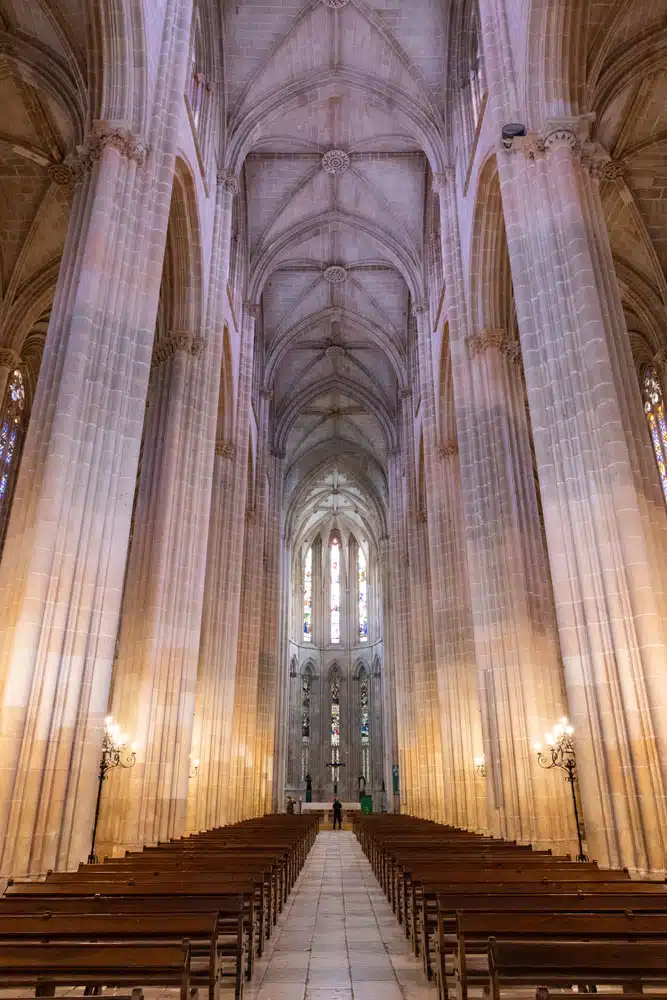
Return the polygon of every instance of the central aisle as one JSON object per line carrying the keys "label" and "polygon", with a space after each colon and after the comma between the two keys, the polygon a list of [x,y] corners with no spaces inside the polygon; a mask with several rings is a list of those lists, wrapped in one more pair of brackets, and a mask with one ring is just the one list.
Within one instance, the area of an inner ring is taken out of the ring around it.
{"label": "central aisle", "polygon": [[257,963],[254,979],[245,992],[246,1000],[434,1000],[438,991],[427,983],[420,961],[414,958],[403,933],[354,835],[346,831],[328,831],[320,833],[261,962]]}

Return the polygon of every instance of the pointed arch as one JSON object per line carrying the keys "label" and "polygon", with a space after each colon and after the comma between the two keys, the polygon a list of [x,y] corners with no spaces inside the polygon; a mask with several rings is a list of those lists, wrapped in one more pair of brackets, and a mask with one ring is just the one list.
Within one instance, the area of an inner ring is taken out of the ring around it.
{"label": "pointed arch", "polygon": [[483,164],[478,181],[475,203],[469,272],[470,276],[470,290],[471,313],[474,330],[493,329],[503,329],[511,333],[515,325],[515,309],[509,255],[496,158],[493,154]]}
{"label": "pointed arch", "polygon": [[586,78],[587,20],[588,6],[578,0],[530,0],[528,8],[526,46],[527,44],[526,75],[527,84],[526,105],[529,120],[534,127],[540,127],[546,117],[576,116],[586,110],[584,106]]}
{"label": "pointed arch", "polygon": [[175,332],[198,336],[202,328],[203,302],[203,277],[202,254],[196,187],[191,168],[180,156],[176,161],[170,209],[162,284],[163,290],[164,325],[167,333]]}
{"label": "pointed arch", "polygon": [[146,135],[148,130],[150,105],[147,84],[147,54],[148,44],[144,19],[145,6],[132,0],[101,0],[87,5],[90,12],[90,45],[91,61],[89,70],[90,118],[126,123],[130,130],[140,135]]}

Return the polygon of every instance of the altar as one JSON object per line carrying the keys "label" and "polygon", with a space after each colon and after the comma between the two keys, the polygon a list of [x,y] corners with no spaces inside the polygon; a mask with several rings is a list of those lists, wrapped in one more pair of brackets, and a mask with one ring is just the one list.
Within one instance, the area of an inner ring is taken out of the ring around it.
{"label": "altar", "polygon": [[[329,802],[301,802],[301,813],[312,812],[330,812],[333,807],[333,801]],[[361,803],[358,801],[353,801],[349,802],[341,802],[343,812],[361,811]],[[299,807],[298,801],[295,809],[298,811]]]}

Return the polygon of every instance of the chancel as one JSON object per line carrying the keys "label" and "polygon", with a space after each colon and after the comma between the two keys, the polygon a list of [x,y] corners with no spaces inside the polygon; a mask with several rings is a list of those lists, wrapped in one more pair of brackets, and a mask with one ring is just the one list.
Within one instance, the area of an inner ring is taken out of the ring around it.
{"label": "chancel", "polygon": [[[508,867],[544,864],[548,882],[568,854],[580,877],[627,871],[636,879],[665,879],[667,834],[667,11],[664,0],[404,0],[296,0],[291,4],[236,0],[0,0],[0,887],[85,883],[92,869],[130,879],[157,853],[175,891],[205,894],[206,864],[216,868],[222,895],[238,882],[246,911],[231,903],[224,919],[242,925],[256,884],[270,929],[303,867],[305,882],[329,870],[381,897],[370,868],[405,841],[436,839],[423,861],[426,964],[436,931],[440,865],[458,857],[461,877],[495,844]],[[340,838],[315,841],[315,825],[337,796],[346,813]],[[238,932],[233,975],[264,946]],[[418,950],[422,918],[400,897]],[[111,751],[130,755],[108,771]]]}

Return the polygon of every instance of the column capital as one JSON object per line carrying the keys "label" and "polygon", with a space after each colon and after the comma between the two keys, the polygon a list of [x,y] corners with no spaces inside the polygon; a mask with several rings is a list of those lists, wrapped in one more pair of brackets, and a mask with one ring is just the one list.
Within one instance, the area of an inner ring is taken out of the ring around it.
{"label": "column capital", "polygon": [[409,385],[399,387],[399,396],[401,399],[405,399],[409,398],[412,394],[412,387],[413,386]]}
{"label": "column capital", "polygon": [[163,363],[179,351],[189,353],[196,358],[202,357],[205,347],[205,338],[198,336],[193,337],[188,331],[172,331],[156,342],[153,349],[152,366],[157,366]]}
{"label": "column capital", "polygon": [[267,386],[262,386],[260,389],[260,397],[265,400],[270,402],[273,398],[274,392],[273,394],[273,389]]}
{"label": "column capital", "polygon": [[[75,153],[65,159],[64,164],[54,165],[50,172],[52,179],[60,178],[55,183],[71,183],[80,180],[83,174],[90,171],[101,158],[106,148],[113,148],[123,156],[141,166],[145,164],[149,150],[144,137],[135,134],[124,122],[96,120],[82,144],[78,146]],[[65,171],[70,171],[67,178]]]}
{"label": "column capital", "polygon": [[455,179],[455,167],[445,167],[443,171],[434,173],[432,186],[435,193],[439,193],[444,190],[449,184],[453,184]]}
{"label": "column capital", "polygon": [[517,362],[521,359],[520,345],[510,333],[502,328],[485,328],[484,330],[467,338],[469,357],[473,359],[491,349],[496,349],[510,361]]}
{"label": "column capital", "polygon": [[248,300],[244,300],[243,305],[244,313],[255,320],[259,319],[260,313],[260,307],[259,303],[255,303]]}
{"label": "column capital", "polygon": [[445,458],[454,456],[458,454],[458,442],[454,439],[448,439],[440,443],[439,452],[441,458]]}
{"label": "column capital", "polygon": [[217,173],[217,183],[226,192],[235,197],[239,191],[239,182],[238,177],[228,170],[223,169],[219,169]]}
{"label": "column capital", "polygon": [[233,442],[222,438],[216,438],[215,445],[215,455],[229,460],[234,459],[236,452],[236,448]]}
{"label": "column capital", "polygon": [[20,363],[20,356],[13,348],[0,348],[0,366],[10,368],[10,369],[16,366]]}

